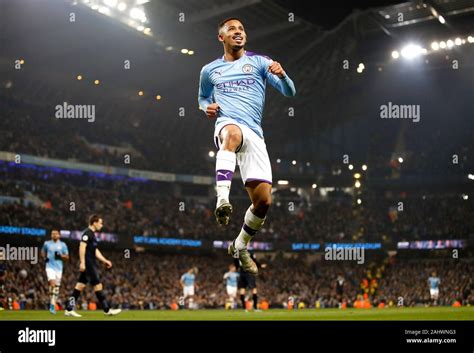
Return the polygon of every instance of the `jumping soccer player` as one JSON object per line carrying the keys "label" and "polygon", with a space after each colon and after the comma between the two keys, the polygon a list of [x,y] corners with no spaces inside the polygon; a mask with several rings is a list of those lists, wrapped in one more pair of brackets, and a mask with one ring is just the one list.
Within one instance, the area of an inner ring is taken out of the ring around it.
{"label": "jumping soccer player", "polygon": [[437,305],[437,303],[439,295],[439,288],[440,280],[438,276],[437,278],[436,272],[432,272],[432,276],[428,278],[428,282],[430,290],[430,295],[432,302],[433,300],[433,305]]}
{"label": "jumping soccer player", "polygon": [[94,232],[99,232],[103,226],[103,222],[102,218],[96,215],[90,216],[89,226],[83,233],[79,247],[80,271],[79,279],[69,300],[68,301],[65,313],[66,316],[81,317],[81,315],[74,311],[76,303],[81,293],[88,282],[92,285],[95,293],[101,305],[105,315],[112,316],[119,314],[122,309],[114,309],[110,308],[103,292],[103,285],[99,279],[96,267],[96,258],[105,264],[106,268],[110,269],[112,266],[112,262],[104,257],[97,247],[97,240]]}
{"label": "jumping soccer player", "polygon": [[236,18],[229,18],[218,24],[218,40],[223,44],[224,55],[203,67],[200,74],[199,96],[198,100],[200,109],[204,111],[209,118],[215,119],[214,142],[218,150],[216,157],[216,178],[217,200],[215,214],[218,224],[228,225],[232,209],[229,199],[231,184],[236,165],[239,165],[241,176],[252,203],[246,212],[243,226],[238,236],[229,246],[228,251],[233,257],[241,260],[243,269],[252,274],[258,274],[258,269],[247,251],[247,245],[252,238],[261,228],[265,220],[271,201],[272,172],[261,125],[267,81],[285,96],[295,96],[296,92],[294,85],[279,63],[265,56],[249,52],[244,49],[247,38],[242,22]]}
{"label": "jumping soccer player", "polygon": [[193,308],[194,297],[195,291],[195,281],[197,270],[197,269],[193,267],[181,276],[180,281],[183,291],[183,297],[185,302],[188,297],[188,308],[191,309]]}
{"label": "jumping soccer player", "polygon": [[233,264],[229,266],[229,271],[224,274],[223,279],[224,279],[226,283],[226,287],[227,295],[229,296],[229,300],[232,304],[232,308],[236,307],[235,306],[237,294],[239,274],[236,270],[236,266]]}
{"label": "jumping soccer player", "polygon": [[59,296],[59,292],[63,270],[63,262],[69,260],[69,255],[67,245],[60,240],[60,231],[54,228],[51,232],[51,239],[45,242],[42,248],[42,254],[45,259],[46,265],[46,274],[49,285],[50,305],[50,311],[52,314],[56,314],[56,309],[55,309],[57,297]]}

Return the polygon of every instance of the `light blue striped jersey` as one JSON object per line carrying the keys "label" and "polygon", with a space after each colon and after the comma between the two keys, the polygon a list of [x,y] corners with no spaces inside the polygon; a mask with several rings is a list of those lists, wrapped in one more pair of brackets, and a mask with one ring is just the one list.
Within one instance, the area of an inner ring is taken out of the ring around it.
{"label": "light blue striped jersey", "polygon": [[63,272],[63,260],[55,260],[55,253],[57,252],[62,255],[68,255],[68,249],[66,244],[60,240],[56,241],[50,240],[45,242],[42,248],[42,251],[45,252],[47,259],[48,257],[48,262],[46,262],[46,268],[49,268],[59,272]]}
{"label": "light blue striped jersey", "polygon": [[219,108],[216,125],[226,120],[236,121],[247,126],[263,139],[263,132],[261,127],[265,97],[266,82],[268,82],[285,96],[293,96],[297,93],[293,82],[287,75],[282,79],[268,71],[269,66],[273,60],[265,56],[249,52],[245,52],[243,56],[237,60],[230,62],[221,57],[203,67],[200,74],[199,97],[198,96],[199,108],[205,112],[209,104],[217,103]]}
{"label": "light blue striped jersey", "polygon": [[195,280],[195,275],[187,272],[181,276],[181,280],[183,281],[185,286],[194,286]]}

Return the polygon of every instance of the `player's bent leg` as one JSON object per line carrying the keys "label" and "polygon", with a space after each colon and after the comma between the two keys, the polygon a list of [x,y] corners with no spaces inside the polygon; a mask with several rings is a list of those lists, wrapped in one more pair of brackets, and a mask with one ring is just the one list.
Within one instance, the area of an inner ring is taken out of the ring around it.
{"label": "player's bent leg", "polygon": [[190,295],[188,301],[188,309],[194,309],[194,296],[192,295]]}
{"label": "player's bent leg", "polygon": [[254,311],[259,312],[262,310],[258,309],[258,295],[257,288],[253,288],[252,290],[252,294],[253,304]]}
{"label": "player's bent leg", "polygon": [[245,294],[245,290],[246,289],[242,288],[240,290],[240,299],[242,306],[243,309],[246,310],[247,310],[246,307]]}
{"label": "player's bent leg", "polygon": [[256,234],[262,227],[265,221],[266,215],[271,204],[271,184],[257,180],[246,183],[246,188],[252,201],[252,204],[246,212],[243,225],[239,234],[235,240],[229,246],[228,252],[234,257],[240,259],[244,271],[255,275],[258,274],[258,268],[247,249],[247,245]]}
{"label": "player's bent leg", "polygon": [[110,308],[110,307],[103,291],[103,285],[102,283],[98,283],[94,285],[94,292],[98,300],[99,301],[104,312],[104,315],[109,316],[114,316],[119,314],[122,310],[120,309],[114,309]]}
{"label": "player's bent leg", "polygon": [[55,306],[57,297],[59,293],[59,285],[58,287],[55,280],[49,280],[49,287],[50,305],[49,310],[51,314],[56,314],[56,311]]}
{"label": "player's bent leg", "polygon": [[[261,219],[265,219],[272,202],[271,189],[272,191],[272,185],[266,182],[258,181],[251,181],[246,183],[246,189],[252,202],[253,209],[252,211],[254,215]],[[264,224],[262,223],[260,226]]]}
{"label": "player's bent leg", "polygon": [[[76,317],[83,317],[74,310],[76,306],[77,300],[78,300],[83,289],[85,288],[86,284],[81,282],[78,282],[75,287],[73,292],[67,303],[65,312],[65,316]],[[82,277],[82,272],[81,275]]]}
{"label": "player's bent leg", "polygon": [[229,222],[232,209],[229,199],[231,184],[236,165],[236,151],[242,143],[242,133],[240,129],[237,125],[230,124],[223,127],[220,132],[219,137],[221,144],[216,156],[216,182],[217,200],[215,214],[217,223],[223,225],[227,225]]}

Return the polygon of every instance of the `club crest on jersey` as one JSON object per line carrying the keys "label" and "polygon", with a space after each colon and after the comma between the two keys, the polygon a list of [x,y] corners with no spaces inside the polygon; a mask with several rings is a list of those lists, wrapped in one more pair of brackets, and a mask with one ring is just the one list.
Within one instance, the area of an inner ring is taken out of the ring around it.
{"label": "club crest on jersey", "polygon": [[242,71],[247,74],[252,72],[253,71],[253,67],[249,64],[245,64],[242,68]]}

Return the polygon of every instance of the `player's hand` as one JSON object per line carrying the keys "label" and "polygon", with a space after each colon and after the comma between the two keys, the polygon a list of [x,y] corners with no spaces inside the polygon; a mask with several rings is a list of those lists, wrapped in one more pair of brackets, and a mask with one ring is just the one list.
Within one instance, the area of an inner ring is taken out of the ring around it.
{"label": "player's hand", "polygon": [[213,103],[209,105],[206,110],[206,114],[208,117],[213,119],[217,117],[219,109],[220,108],[218,104],[217,103]]}
{"label": "player's hand", "polygon": [[278,76],[281,79],[285,77],[286,75],[286,74],[279,62],[275,61],[273,61],[270,65],[268,69],[269,72],[273,74]]}
{"label": "player's hand", "polygon": [[45,259],[45,263],[48,263],[49,262],[49,258],[47,256]]}
{"label": "player's hand", "polygon": [[104,263],[107,269],[113,268],[112,267],[112,262],[110,260],[106,260]]}
{"label": "player's hand", "polygon": [[85,264],[84,263],[80,263],[79,269],[80,267],[80,272],[84,272],[86,268]]}
{"label": "player's hand", "polygon": [[55,260],[62,260],[62,257],[60,253],[59,252],[55,252]]}

